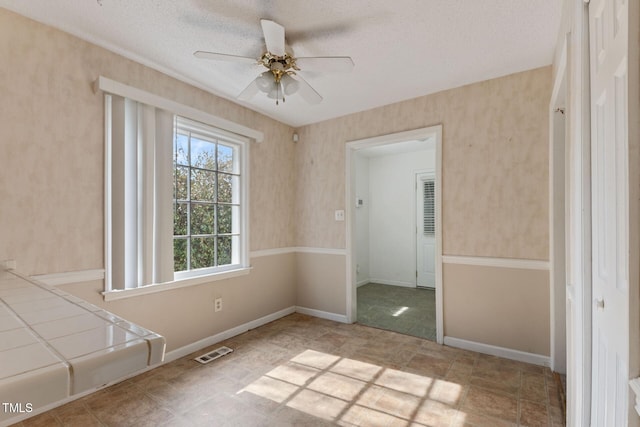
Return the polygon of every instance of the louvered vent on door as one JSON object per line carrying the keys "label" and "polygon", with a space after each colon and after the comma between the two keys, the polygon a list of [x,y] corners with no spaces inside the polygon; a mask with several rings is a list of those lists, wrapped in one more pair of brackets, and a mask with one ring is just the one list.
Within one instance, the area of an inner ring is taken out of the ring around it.
{"label": "louvered vent on door", "polygon": [[434,181],[430,180],[428,181],[423,181],[423,231],[424,235],[429,236],[435,236],[435,192]]}

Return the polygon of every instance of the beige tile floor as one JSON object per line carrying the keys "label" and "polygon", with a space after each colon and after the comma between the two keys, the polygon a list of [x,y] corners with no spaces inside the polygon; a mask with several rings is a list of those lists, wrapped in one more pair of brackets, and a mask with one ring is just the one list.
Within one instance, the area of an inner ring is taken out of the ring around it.
{"label": "beige tile floor", "polygon": [[234,349],[233,353],[204,366],[191,359],[205,350],[162,366],[131,379],[22,422],[21,426],[272,426],[557,426],[563,425],[562,412],[556,386],[550,371],[541,367],[447,347],[423,339],[359,325],[348,325],[298,314],[294,314],[213,346],[207,351],[224,344]]}

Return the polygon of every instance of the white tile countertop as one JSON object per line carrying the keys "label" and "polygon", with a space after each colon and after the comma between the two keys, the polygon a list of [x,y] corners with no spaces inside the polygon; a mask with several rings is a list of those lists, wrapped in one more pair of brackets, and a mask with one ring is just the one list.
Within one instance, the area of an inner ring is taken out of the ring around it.
{"label": "white tile countertop", "polygon": [[[75,395],[99,388],[163,361],[165,349],[165,341],[163,337],[56,288],[27,278],[13,271],[0,270],[0,401],[20,405],[23,409],[28,403],[34,412],[67,400]],[[18,420],[20,414],[0,410],[0,426]]]}

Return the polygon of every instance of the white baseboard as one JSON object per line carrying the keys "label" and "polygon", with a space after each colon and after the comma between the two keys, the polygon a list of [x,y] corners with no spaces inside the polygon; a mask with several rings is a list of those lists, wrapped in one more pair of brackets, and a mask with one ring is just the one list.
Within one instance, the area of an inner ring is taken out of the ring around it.
{"label": "white baseboard", "polygon": [[164,364],[169,363],[187,355],[250,330],[266,324],[293,313],[298,312],[316,317],[328,319],[340,322],[346,323],[346,316],[336,314],[302,307],[292,306],[238,326],[166,353],[164,360],[161,364],[150,366],[131,375],[116,380],[102,387],[97,388],[80,393],[38,409],[31,413],[17,416],[9,419],[0,421],[0,427],[19,422],[25,419],[78,399],[114,384],[118,383]]}
{"label": "white baseboard", "polygon": [[271,322],[288,315],[296,312],[296,307],[292,306],[287,308],[235,327],[179,348],[166,353],[164,363],[173,361],[204,348],[233,337]]}
{"label": "white baseboard", "polygon": [[296,312],[316,317],[334,321],[342,323],[349,323],[347,319],[346,315],[344,315],[323,311],[304,307],[296,306]]}
{"label": "white baseboard", "polygon": [[415,283],[399,281],[395,281],[383,279],[374,278],[370,278],[368,283],[373,283],[387,285],[405,287],[416,288],[416,284]]}
{"label": "white baseboard", "polygon": [[550,358],[547,356],[501,347],[466,340],[452,337],[444,336],[444,344],[451,347],[454,347],[509,359],[547,367],[550,367]]}
{"label": "white baseboard", "polygon": [[[0,427],[16,423],[83,397],[114,384],[116,384],[147,371],[154,369],[163,364],[169,363],[187,355],[250,330],[271,322],[293,313],[297,312],[321,318],[347,323],[346,316],[318,310],[301,307],[292,306],[254,320],[206,338],[166,353],[164,360],[161,364],[150,366],[144,369],[100,387],[76,394],[60,401],[52,403],[44,407],[40,408],[29,414],[18,415],[7,420],[0,421]],[[63,273],[64,280],[58,283],[70,283],[68,278],[81,277],[80,275],[72,276]]]}
{"label": "white baseboard", "polygon": [[356,287],[359,287],[365,285],[372,282],[371,281],[370,279],[364,279],[366,280],[362,280],[356,283]]}
{"label": "white baseboard", "polygon": [[292,306],[287,308],[260,318],[235,327],[171,351],[165,354],[165,358],[163,363],[168,363],[212,345],[238,335],[286,316],[295,312],[312,316],[348,324],[346,315],[337,314],[303,307]]}

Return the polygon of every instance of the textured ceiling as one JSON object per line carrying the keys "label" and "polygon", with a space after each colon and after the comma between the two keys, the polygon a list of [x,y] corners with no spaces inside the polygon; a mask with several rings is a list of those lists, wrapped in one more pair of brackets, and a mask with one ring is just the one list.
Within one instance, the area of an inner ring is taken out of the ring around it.
{"label": "textured ceiling", "polygon": [[265,48],[259,19],[272,19],[285,27],[287,41],[296,56],[351,56],[356,64],[351,74],[328,74],[301,70],[300,74],[325,98],[319,105],[308,105],[298,96],[292,96],[278,106],[261,92],[249,102],[239,103],[292,126],[300,126],[475,82],[551,64],[560,20],[560,1],[552,0],[189,0],[0,0],[0,6],[60,29],[223,97],[233,100],[263,69],[256,65],[237,64],[194,58],[193,51],[201,50],[255,57],[259,57]]}

